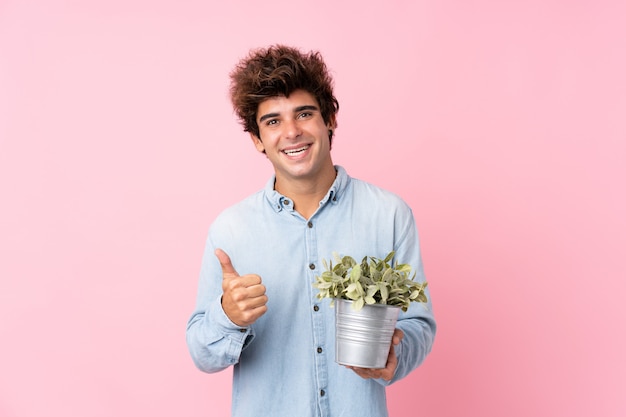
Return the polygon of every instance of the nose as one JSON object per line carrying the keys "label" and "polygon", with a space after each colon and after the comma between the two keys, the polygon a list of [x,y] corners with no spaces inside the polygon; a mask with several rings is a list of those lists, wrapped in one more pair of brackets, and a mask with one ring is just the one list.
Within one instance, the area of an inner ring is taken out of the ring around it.
{"label": "nose", "polygon": [[291,139],[299,137],[301,133],[301,129],[299,125],[296,120],[288,120],[284,122],[283,121],[284,135],[286,138]]}

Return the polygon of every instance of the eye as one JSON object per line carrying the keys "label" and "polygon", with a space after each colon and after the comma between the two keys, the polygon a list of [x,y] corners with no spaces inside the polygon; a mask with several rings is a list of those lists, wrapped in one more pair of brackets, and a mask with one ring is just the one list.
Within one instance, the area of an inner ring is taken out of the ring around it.
{"label": "eye", "polygon": [[266,121],[266,125],[270,126],[272,125],[276,125],[278,122],[278,120],[274,119],[270,119]]}
{"label": "eye", "polygon": [[303,112],[298,114],[298,118],[302,119],[303,118],[308,118],[312,116],[312,113],[310,112]]}

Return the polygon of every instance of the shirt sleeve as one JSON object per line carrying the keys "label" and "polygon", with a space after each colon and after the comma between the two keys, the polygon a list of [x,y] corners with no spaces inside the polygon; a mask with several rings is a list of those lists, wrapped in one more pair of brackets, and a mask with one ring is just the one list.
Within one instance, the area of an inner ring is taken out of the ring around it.
{"label": "shirt sleeve", "polygon": [[[430,292],[427,286],[425,291],[428,299],[427,303],[412,302],[407,312],[400,312],[396,327],[404,332],[404,336],[400,344],[395,347],[395,352],[398,359],[398,364],[394,376],[391,381],[377,380],[380,384],[389,385],[405,377],[423,362],[432,349],[436,332],[436,323],[433,312]],[[396,220],[396,236],[398,236],[395,259],[402,263],[407,263],[411,265],[415,274],[415,281],[420,282],[426,281],[420,252],[420,244],[417,230],[411,209],[406,207],[406,215],[400,215]]]}
{"label": "shirt sleeve", "polygon": [[214,253],[215,248],[208,238],[204,253],[198,288],[196,307],[187,324],[186,337],[187,345],[193,361],[200,370],[210,373],[217,372],[238,363],[241,352],[254,339],[254,332],[252,327],[244,328],[233,323],[224,312],[221,303],[222,290],[221,285],[222,275],[220,266]]}

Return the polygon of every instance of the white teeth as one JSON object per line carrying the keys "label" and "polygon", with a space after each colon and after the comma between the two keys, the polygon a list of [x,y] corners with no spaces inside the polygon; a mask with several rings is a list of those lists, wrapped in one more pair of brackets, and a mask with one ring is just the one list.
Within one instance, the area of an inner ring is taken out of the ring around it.
{"label": "white teeth", "polygon": [[301,148],[290,150],[288,150],[282,151],[286,154],[290,156],[296,156],[302,153],[308,149],[309,147],[308,145]]}

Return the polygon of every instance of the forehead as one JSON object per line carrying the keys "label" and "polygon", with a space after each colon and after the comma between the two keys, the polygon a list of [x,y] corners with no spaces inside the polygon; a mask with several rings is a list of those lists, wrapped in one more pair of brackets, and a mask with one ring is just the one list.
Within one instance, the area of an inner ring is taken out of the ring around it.
{"label": "forehead", "polygon": [[305,106],[314,106],[319,109],[319,105],[316,98],[310,93],[304,90],[296,90],[288,96],[277,96],[268,98],[259,103],[257,110],[257,119],[267,113],[280,113],[297,111],[298,107]]}

